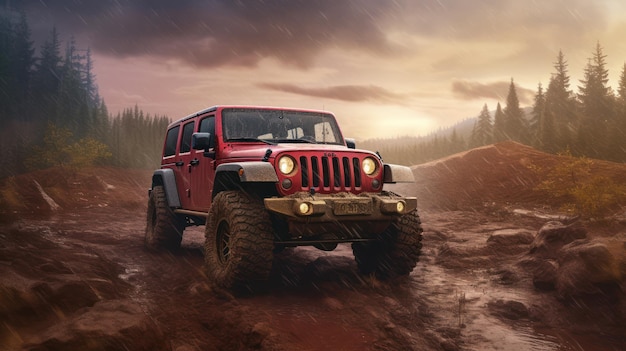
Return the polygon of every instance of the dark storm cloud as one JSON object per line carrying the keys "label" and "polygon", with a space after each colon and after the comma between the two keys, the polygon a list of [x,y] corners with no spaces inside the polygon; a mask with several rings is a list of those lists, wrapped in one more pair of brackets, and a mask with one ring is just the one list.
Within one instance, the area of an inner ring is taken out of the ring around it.
{"label": "dark storm cloud", "polygon": [[374,0],[357,2],[328,0],[312,1],[307,0],[295,1],[283,0],[247,1],[217,0],[210,1],[180,0],[124,0],[86,1],[64,0],[22,0],[19,5],[38,23],[47,23],[50,29],[53,24],[81,38],[87,38],[91,47],[100,53],[118,56],[150,55],[165,58],[176,58],[198,66],[211,67],[225,65],[253,66],[262,58],[273,57],[283,62],[300,67],[310,66],[319,51],[333,47],[387,54],[394,52],[394,46],[387,41],[379,25],[389,6],[384,2]]}
{"label": "dark storm cloud", "polygon": [[[469,100],[486,98],[498,100],[502,102],[506,100],[510,87],[510,82],[506,81],[500,82],[496,82],[485,84],[477,82],[473,82],[462,80],[457,80],[452,82],[452,90],[455,95],[463,99]],[[515,89],[518,99],[521,104],[531,104],[534,98],[535,92],[531,90],[515,85]]]}
{"label": "dark storm cloud", "polygon": [[365,86],[359,85],[349,85],[335,86],[323,88],[305,88],[290,84],[282,84],[262,83],[257,86],[267,89],[278,91],[291,93],[300,95],[354,102],[361,102],[368,101],[384,103],[401,103],[407,96],[391,92],[381,87],[372,85]]}
{"label": "dark storm cloud", "polygon": [[393,1],[363,0],[342,1],[334,0],[100,0],[3,0],[14,6],[25,10],[33,27],[34,36],[39,38],[55,24],[65,36],[73,35],[99,53],[121,57],[147,55],[162,59],[176,59],[202,67],[215,67],[225,65],[254,66],[263,58],[272,57],[284,63],[303,68],[311,66],[321,52],[332,48],[347,51],[358,51],[379,55],[395,55],[422,52],[419,45],[392,41],[388,33],[399,33],[431,38],[461,40],[510,41],[512,34],[525,45],[538,45],[540,40],[548,47],[577,41],[583,35],[589,35],[596,27],[606,23],[606,10],[601,3],[585,0],[550,1],[486,0],[397,0]]}

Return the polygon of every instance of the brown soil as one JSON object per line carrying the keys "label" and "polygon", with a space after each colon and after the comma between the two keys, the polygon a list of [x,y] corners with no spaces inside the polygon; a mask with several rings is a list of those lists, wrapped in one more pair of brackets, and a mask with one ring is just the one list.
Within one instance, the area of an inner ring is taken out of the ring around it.
{"label": "brown soil", "polygon": [[[340,245],[333,253],[309,248],[288,249],[277,256],[266,292],[239,297],[213,287],[203,274],[203,227],[186,229],[181,251],[173,253],[150,253],[143,248],[145,209],[151,171],[98,168],[85,171],[47,170],[0,180],[0,350],[488,350],[620,350],[626,347],[626,303],[624,299],[626,268],[626,227],[618,222],[585,223],[590,236],[605,243],[616,259],[620,288],[612,295],[563,301],[552,291],[536,291],[524,266],[532,239],[545,222],[556,216],[557,201],[533,190],[541,177],[528,168],[529,163],[549,168],[558,162],[558,158],[515,143],[504,143],[476,149],[434,162],[413,167],[417,182],[411,185],[394,185],[392,191],[418,197],[424,229],[423,253],[420,263],[408,278],[384,282],[359,274],[349,246]],[[624,183],[625,165],[599,162],[595,171]],[[35,183],[60,207],[54,211]]]}

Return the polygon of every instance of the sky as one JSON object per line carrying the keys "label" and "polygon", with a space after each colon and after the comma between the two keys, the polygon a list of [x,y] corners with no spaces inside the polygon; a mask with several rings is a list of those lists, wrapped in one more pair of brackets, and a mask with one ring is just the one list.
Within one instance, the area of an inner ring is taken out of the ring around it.
{"label": "sky", "polygon": [[626,2],[619,0],[390,0],[175,0],[0,0],[0,4],[26,12],[34,41],[41,44],[55,25],[65,43],[72,35],[80,48],[91,48],[99,91],[111,114],[136,105],[145,112],[177,119],[213,105],[234,104],[297,107],[328,110],[336,115],[346,137],[362,139],[425,135],[479,114],[485,104],[493,111],[499,101],[504,108],[512,79],[522,107],[531,106],[539,84],[547,87],[559,50],[565,55],[574,91],[580,83],[585,66],[599,43],[605,54],[611,85],[615,90],[626,61]]}

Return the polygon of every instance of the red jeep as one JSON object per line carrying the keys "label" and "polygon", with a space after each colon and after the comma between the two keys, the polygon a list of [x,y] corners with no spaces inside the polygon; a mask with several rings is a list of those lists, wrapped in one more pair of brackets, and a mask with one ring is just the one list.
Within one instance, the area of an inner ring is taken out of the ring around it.
{"label": "red jeep", "polygon": [[271,270],[274,253],[283,248],[310,245],[322,250],[334,250],[339,243],[351,243],[359,271],[384,278],[410,274],[419,259],[422,231],[415,197],[404,197],[383,190],[384,183],[414,182],[412,171],[407,167],[383,163],[379,155],[366,150],[356,150],[354,141],[343,137],[332,113],[321,111],[265,107],[229,106],[215,106],[190,115],[170,124],[165,138],[161,168],[154,172],[149,195],[145,244],[150,249],[175,249],[179,247],[185,226],[206,225],[205,259],[208,275],[216,284],[227,288],[246,287],[251,283],[266,280]]}

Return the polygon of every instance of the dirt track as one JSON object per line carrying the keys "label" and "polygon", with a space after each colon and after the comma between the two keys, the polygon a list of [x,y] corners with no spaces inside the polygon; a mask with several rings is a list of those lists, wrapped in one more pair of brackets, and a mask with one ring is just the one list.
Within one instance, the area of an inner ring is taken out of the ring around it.
{"label": "dirt track", "polygon": [[[29,220],[27,216],[0,227],[0,350],[258,350],[624,350],[626,345],[626,305],[623,292],[618,293],[617,299],[578,300],[574,303],[559,300],[552,292],[535,291],[529,275],[520,264],[529,251],[529,242],[510,242],[494,246],[486,241],[493,234],[514,235],[519,238],[533,237],[547,220],[509,206],[481,207],[477,211],[421,210],[424,232],[424,248],[420,263],[409,278],[384,283],[359,274],[349,245],[328,253],[311,248],[288,249],[277,256],[267,291],[253,296],[236,296],[213,288],[203,274],[203,227],[186,229],[181,250],[175,253],[150,253],[143,248],[145,205],[145,191],[146,179],[115,183],[114,187],[97,179],[88,186],[95,191],[81,193],[80,206],[52,213],[50,217]],[[595,235],[623,246],[626,239],[624,226],[603,229]],[[114,169],[97,173],[113,180]],[[67,209],[69,201],[61,204]]]}

